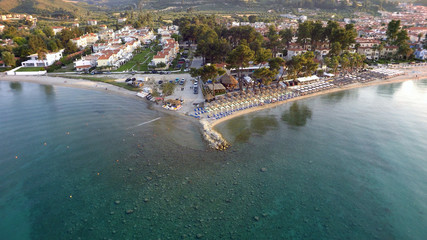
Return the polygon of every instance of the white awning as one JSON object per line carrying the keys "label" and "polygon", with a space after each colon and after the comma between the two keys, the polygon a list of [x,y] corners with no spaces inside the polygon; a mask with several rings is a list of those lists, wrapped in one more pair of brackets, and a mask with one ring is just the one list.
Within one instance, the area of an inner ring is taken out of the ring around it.
{"label": "white awning", "polygon": [[301,77],[296,79],[300,82],[305,82],[319,80],[319,77],[315,76],[317,75],[313,75],[308,77]]}

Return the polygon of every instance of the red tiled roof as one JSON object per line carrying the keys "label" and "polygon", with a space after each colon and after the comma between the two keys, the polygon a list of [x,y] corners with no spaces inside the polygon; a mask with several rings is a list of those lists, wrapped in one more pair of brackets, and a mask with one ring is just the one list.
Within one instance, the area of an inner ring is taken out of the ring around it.
{"label": "red tiled roof", "polygon": [[77,66],[76,68],[90,68],[93,66],[89,65],[85,65],[81,66]]}

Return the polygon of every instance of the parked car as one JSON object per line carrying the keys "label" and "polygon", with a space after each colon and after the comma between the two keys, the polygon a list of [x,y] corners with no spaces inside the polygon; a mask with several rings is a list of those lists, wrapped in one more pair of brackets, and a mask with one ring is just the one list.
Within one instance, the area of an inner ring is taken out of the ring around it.
{"label": "parked car", "polygon": [[179,84],[182,85],[184,85],[185,81],[185,80],[186,79],[182,78]]}
{"label": "parked car", "polygon": [[194,94],[198,94],[198,86],[194,86],[193,91]]}
{"label": "parked car", "polygon": [[159,85],[163,83],[162,79],[161,81],[160,79],[158,82]]}

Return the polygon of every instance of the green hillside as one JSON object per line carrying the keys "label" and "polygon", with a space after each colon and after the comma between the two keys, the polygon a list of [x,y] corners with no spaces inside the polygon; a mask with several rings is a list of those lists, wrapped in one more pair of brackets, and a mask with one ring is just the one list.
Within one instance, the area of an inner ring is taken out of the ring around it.
{"label": "green hillside", "polygon": [[[163,10],[186,9],[190,8],[200,10],[213,10],[234,11],[257,10],[268,10],[285,11],[290,8],[326,9],[331,10],[335,9],[342,10],[346,9],[355,10],[362,10],[367,9],[376,11],[381,9],[394,10],[397,1],[391,0],[79,0],[91,3],[106,5],[112,8],[143,9],[150,10],[148,9]],[[426,0],[418,0],[422,2]]]}
{"label": "green hillside", "polygon": [[0,0],[0,9],[2,12],[23,13],[37,14],[50,15],[64,15],[64,16],[68,15],[73,16],[77,15],[79,11],[83,9],[81,3],[77,1],[51,0]]}

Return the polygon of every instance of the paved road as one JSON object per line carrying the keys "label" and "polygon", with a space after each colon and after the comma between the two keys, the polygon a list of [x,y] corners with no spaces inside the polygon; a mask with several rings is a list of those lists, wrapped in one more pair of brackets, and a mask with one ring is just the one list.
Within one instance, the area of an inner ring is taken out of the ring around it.
{"label": "paved road", "polygon": [[191,65],[190,68],[200,68],[202,66],[203,62],[203,58],[199,57],[195,57],[195,59],[194,57]]}

